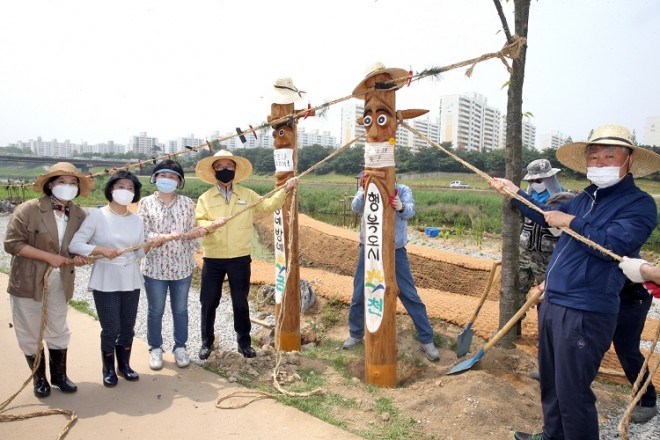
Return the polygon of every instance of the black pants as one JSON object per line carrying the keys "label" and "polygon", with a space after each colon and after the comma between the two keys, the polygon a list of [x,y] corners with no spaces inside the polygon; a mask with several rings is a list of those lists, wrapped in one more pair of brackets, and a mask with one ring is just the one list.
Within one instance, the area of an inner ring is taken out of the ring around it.
{"label": "black pants", "polygon": [[561,440],[599,440],[596,397],[591,388],[591,383],[595,379],[605,352],[609,349],[616,326],[617,315],[584,311],[553,304],[546,300],[541,304],[539,327],[539,366],[542,404],[544,419],[543,433],[545,438]]}
{"label": "black pants", "polygon": [[[639,350],[641,335],[647,314],[651,305],[653,297],[648,295],[643,299],[628,299],[622,297],[619,312],[617,325],[613,339],[614,348],[626,375],[631,384],[634,384],[640,372],[645,359]],[[646,391],[640,400],[641,406],[652,407],[656,405],[656,391],[651,381]],[[648,368],[644,373],[642,383],[648,378]]]}
{"label": "black pants", "polygon": [[251,345],[250,331],[251,327],[248,298],[251,272],[251,258],[250,255],[228,259],[204,258],[201,279],[200,299],[201,307],[201,329],[202,345],[211,348],[215,339],[214,330],[216,311],[221,298],[223,281],[226,274],[229,283],[234,319],[234,327],[237,337],[238,345],[243,348]]}
{"label": "black pants", "polygon": [[105,352],[115,351],[115,345],[129,346],[133,344],[134,331],[140,295],[140,288],[132,291],[118,292],[106,292],[94,290],[93,295],[96,309],[101,327],[101,350]]}

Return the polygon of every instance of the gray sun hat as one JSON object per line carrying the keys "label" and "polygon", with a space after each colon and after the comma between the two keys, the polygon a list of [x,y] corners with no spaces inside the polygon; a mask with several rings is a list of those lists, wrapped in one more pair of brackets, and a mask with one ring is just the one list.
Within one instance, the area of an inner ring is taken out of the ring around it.
{"label": "gray sun hat", "polygon": [[556,174],[561,171],[561,169],[552,167],[550,161],[546,159],[538,159],[529,163],[527,167],[527,173],[522,179],[526,181],[547,178],[552,176]]}

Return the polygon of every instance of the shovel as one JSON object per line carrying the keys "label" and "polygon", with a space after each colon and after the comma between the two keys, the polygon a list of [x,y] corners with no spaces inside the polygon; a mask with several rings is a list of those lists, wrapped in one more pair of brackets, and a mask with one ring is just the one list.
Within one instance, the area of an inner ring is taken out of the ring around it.
{"label": "shovel", "polygon": [[493,337],[476,355],[457,364],[448,371],[447,375],[459,373],[468,370],[480,360],[488,350],[498,343],[511,329],[524,315],[531,306],[536,303],[537,299],[542,295],[543,291],[538,286],[531,289],[531,294],[526,303],[521,308]]}
{"label": "shovel", "polygon": [[501,261],[497,261],[493,263],[490,273],[489,279],[476,309],[472,317],[463,331],[458,336],[456,350],[457,357],[460,358],[466,355],[472,343],[473,335],[472,327],[487,297],[496,273],[497,267],[501,265]]}

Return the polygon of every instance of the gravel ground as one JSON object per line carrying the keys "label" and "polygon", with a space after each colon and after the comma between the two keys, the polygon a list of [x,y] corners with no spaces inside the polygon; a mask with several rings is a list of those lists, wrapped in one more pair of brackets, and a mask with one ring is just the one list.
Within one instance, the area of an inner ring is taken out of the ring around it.
{"label": "gravel ground", "polygon": [[[217,311],[215,326],[218,345],[219,349],[225,351],[235,351],[236,343],[230,299],[227,294],[223,296]],[[193,287],[190,291],[188,303],[189,311],[189,331],[188,350],[192,361],[199,363],[197,355],[201,344],[200,335],[200,305],[198,300],[199,290]],[[644,425],[630,425],[629,433],[631,440],[656,440],[660,438],[660,414]],[[86,266],[77,269],[74,297],[75,300],[87,302],[91,309],[95,311],[93,297],[87,288],[91,267]],[[620,438],[617,429],[618,424],[625,407],[617,414],[608,415],[608,421],[600,426],[600,440],[607,440]],[[145,294],[142,290],[135,330],[136,337],[146,341],[146,332],[147,302]],[[163,323],[163,348],[166,352],[171,351],[173,347],[171,311],[166,307]],[[456,252],[469,253],[479,257],[490,258],[499,258],[499,255],[491,254],[486,255],[449,246],[444,246],[436,240],[427,240],[424,245],[440,248]],[[0,237],[5,236],[9,214],[0,213]],[[0,268],[9,269],[11,257],[2,250],[0,254]],[[659,300],[654,300],[650,314],[660,320],[660,304]],[[415,237],[416,244],[420,244],[424,237]],[[253,331],[258,330],[259,326],[253,324]],[[148,356],[146,352],[142,355]],[[660,347],[655,350],[660,351]]]}

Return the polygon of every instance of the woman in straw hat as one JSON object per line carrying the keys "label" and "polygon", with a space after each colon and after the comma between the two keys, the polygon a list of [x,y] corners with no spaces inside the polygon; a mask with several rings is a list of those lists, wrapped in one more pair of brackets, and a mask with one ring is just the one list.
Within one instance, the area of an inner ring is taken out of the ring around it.
{"label": "woman in straw hat", "polygon": [[[111,176],[105,185],[104,194],[109,204],[90,213],[74,236],[70,246],[71,251],[84,256],[98,256],[94,263],[88,287],[93,293],[95,305],[101,327],[101,347],[103,366],[103,386],[114,387],[118,382],[117,373],[129,381],[139,381],[139,374],[130,367],[130,360],[140,293],[144,281],[137,261],[146,254],[143,248],[122,253],[122,249],[145,243],[143,220],[128,209],[128,205],[137,202],[140,198],[141,183],[134,174],[126,170],[120,170]],[[115,353],[117,358],[117,370],[114,369]]]}
{"label": "woman in straw hat", "polygon": [[[226,219],[243,210],[252,203],[260,199],[258,193],[237,184],[250,176],[252,172],[252,164],[246,158],[235,156],[230,151],[220,150],[213,156],[205,158],[198,162],[195,169],[197,177],[214,186],[201,195],[197,201],[196,212],[197,225],[204,228],[222,226],[203,237],[201,241],[204,254],[200,292],[202,345],[199,354],[200,359],[207,359],[211,353],[215,339],[214,328],[216,312],[221,296],[223,280],[227,276],[230,287],[234,319],[234,327],[237,334],[238,350],[244,357],[255,357],[256,353],[251,344],[248,296],[250,284],[250,270],[253,229],[253,217],[251,209],[225,225]],[[285,191],[280,191],[254,208],[261,211],[272,212],[282,207],[286,196]],[[285,182],[286,191],[297,187],[298,178],[294,177]]]}
{"label": "woman in straw hat", "polygon": [[[626,278],[619,269],[616,261],[567,234],[562,234],[551,257],[546,274],[545,299],[540,308],[539,325],[539,364],[544,425],[542,434],[515,433],[515,439],[545,438],[598,439],[598,417],[591,383],[595,378],[605,352],[609,349],[617,324],[619,309],[619,295]],[[567,227],[619,255],[638,255],[642,245],[657,225],[657,209],[653,198],[635,186],[634,177],[644,176],[658,169],[660,156],[634,145],[632,133],[623,126],[605,125],[593,131],[588,141],[566,144],[558,149],[557,157],[563,165],[586,174],[592,184],[576,197],[553,207],[533,202],[546,212],[542,215],[516,200],[511,201],[526,216],[541,224],[553,227]],[[528,195],[507,179],[492,179],[491,186],[505,196],[510,190],[532,201]]]}
{"label": "woman in straw hat", "polygon": [[[51,166],[48,172],[39,176],[34,186],[35,190],[44,194],[41,198],[27,201],[16,207],[8,224],[4,245],[5,251],[13,256],[11,266],[8,288],[14,325],[19,345],[26,357],[29,366],[33,368],[36,359],[42,312],[43,291],[47,288],[46,325],[43,336],[48,347],[51,383],[65,393],[77,392],[77,386],[68,378],[66,370],[68,345],[70,340],[70,332],[66,321],[69,301],[73,297],[74,283],[74,267],[85,264],[83,257],[73,257],[70,253],[69,245],[74,234],[82,223],[86,215],[84,210],[71,201],[79,195],[86,196],[94,189],[94,182],[70,163],[60,162]],[[33,376],[34,394],[38,397],[47,397],[51,390],[45,371],[45,354],[42,350],[40,362]]]}

